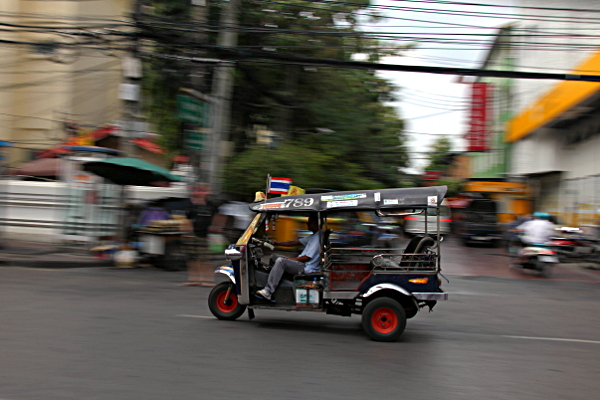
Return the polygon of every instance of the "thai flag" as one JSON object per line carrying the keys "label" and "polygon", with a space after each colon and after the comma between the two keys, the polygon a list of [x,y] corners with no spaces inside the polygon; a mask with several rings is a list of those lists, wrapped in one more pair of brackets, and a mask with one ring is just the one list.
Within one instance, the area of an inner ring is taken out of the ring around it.
{"label": "thai flag", "polygon": [[276,194],[287,194],[291,185],[293,180],[289,178],[273,177],[269,177],[269,193]]}

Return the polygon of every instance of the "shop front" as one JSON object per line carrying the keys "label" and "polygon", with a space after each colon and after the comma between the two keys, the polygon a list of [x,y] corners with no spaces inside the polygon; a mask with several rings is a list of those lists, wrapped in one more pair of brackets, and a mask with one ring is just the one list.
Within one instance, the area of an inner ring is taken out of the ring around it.
{"label": "shop front", "polygon": [[478,194],[483,197],[491,199],[497,202],[498,206],[498,223],[509,223],[514,220],[519,216],[532,213],[532,201],[529,188],[527,184],[522,182],[514,182],[502,180],[486,179],[480,180],[470,180],[465,183],[465,192],[472,194]]}

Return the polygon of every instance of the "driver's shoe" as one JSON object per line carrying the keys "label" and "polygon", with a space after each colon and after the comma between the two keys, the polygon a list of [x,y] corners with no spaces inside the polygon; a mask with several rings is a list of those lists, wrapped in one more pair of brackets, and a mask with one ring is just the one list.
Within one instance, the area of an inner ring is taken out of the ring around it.
{"label": "driver's shoe", "polygon": [[270,293],[264,289],[261,289],[256,292],[257,295],[266,299],[267,300],[271,300],[271,293]]}

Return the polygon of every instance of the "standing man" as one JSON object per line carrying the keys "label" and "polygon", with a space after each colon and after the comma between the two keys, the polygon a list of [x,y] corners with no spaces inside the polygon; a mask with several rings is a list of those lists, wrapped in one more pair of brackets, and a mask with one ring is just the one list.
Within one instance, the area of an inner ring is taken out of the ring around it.
{"label": "standing man", "polygon": [[320,271],[320,253],[321,235],[319,229],[317,213],[310,215],[307,222],[308,229],[313,232],[310,236],[296,240],[285,242],[272,242],[277,246],[284,246],[288,247],[303,244],[305,248],[299,256],[294,258],[279,257],[275,262],[269,274],[266,287],[256,292],[256,296],[269,300],[279,284],[284,272],[287,272],[296,275],[302,273],[312,273]]}
{"label": "standing man", "polygon": [[188,261],[187,265],[188,273],[188,281],[183,285],[192,286],[200,286],[209,287],[214,286],[214,267],[209,263],[208,233],[214,216],[216,212],[216,208],[209,202],[210,188],[204,184],[198,184],[193,187],[191,195],[191,205],[186,213],[187,219],[182,226],[182,230],[189,233],[184,236],[184,250],[188,255]]}

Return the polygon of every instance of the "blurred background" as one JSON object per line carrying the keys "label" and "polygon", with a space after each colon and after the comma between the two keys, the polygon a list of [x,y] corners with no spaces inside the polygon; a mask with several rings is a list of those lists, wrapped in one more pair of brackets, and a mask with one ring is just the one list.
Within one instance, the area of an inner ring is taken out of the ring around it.
{"label": "blurred background", "polygon": [[[536,211],[551,213],[557,224],[583,228],[594,236],[600,215],[600,175],[596,149],[600,147],[599,82],[595,82],[600,63],[595,25],[600,6],[588,1],[572,1],[567,8],[560,1],[451,2],[365,1],[356,2],[151,0],[64,2],[5,0],[0,6],[0,55],[0,236],[5,239],[82,243],[90,247],[118,234],[151,202],[187,198],[192,182],[207,182],[212,189],[211,200],[228,215],[228,230],[242,229],[240,205],[253,201],[255,192],[264,188],[267,175],[291,178],[297,187],[349,190],[448,184],[447,231],[459,233],[457,220],[466,218],[460,211],[477,199],[502,234],[508,224]],[[124,176],[122,172],[98,174],[87,164],[119,158],[137,159],[152,165],[134,166],[135,174],[155,168],[152,176]],[[431,115],[417,115],[405,106],[412,103],[431,111]],[[461,116],[441,123],[433,118],[441,113]]]}

